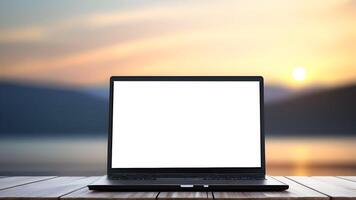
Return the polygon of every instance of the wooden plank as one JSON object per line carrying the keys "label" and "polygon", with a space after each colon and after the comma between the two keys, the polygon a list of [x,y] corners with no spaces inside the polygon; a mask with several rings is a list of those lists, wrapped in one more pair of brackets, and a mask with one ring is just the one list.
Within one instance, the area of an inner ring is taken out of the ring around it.
{"label": "wooden plank", "polygon": [[356,182],[354,182],[342,179],[335,177],[326,176],[322,177],[299,177],[293,176],[295,177],[287,177],[304,185],[320,192],[329,196],[333,199],[344,199],[346,198],[350,200],[354,199],[356,200]]}
{"label": "wooden plank", "polygon": [[285,191],[277,192],[214,192],[213,194],[215,199],[222,199],[222,200],[226,199],[230,200],[235,199],[263,199],[265,200],[272,199],[270,200],[283,199],[298,198],[308,200],[330,200],[327,196],[313,190],[284,177],[274,177],[272,178],[276,179],[281,182],[289,185],[289,189]]}
{"label": "wooden plank", "polygon": [[356,176],[338,176],[338,178],[340,178],[352,181],[356,182]]}
{"label": "wooden plank", "polygon": [[82,188],[96,180],[99,177],[59,177],[47,180],[19,186],[7,189],[0,191],[0,199],[9,199],[7,200],[16,199],[29,199],[40,198],[43,200],[53,200],[59,197],[79,189]]}
{"label": "wooden plank", "polygon": [[207,195],[208,195],[208,199],[213,199],[214,198],[213,193],[214,192],[208,192]]}
{"label": "wooden plank", "polygon": [[117,199],[121,199],[140,200],[151,200],[156,198],[158,194],[158,192],[109,192],[91,191],[86,187],[68,194],[61,197],[61,200],[83,200],[87,199],[94,200]]}
{"label": "wooden plank", "polygon": [[4,177],[0,178],[0,190],[2,190],[13,187],[21,185],[28,184],[34,182],[50,179],[55,177],[53,176],[16,176],[14,177]]}
{"label": "wooden plank", "polygon": [[195,200],[208,199],[213,197],[207,194],[209,193],[205,192],[160,192],[157,198],[158,199],[164,200],[167,199],[171,200],[176,199],[183,200],[181,199],[187,200],[191,200],[189,199]]}

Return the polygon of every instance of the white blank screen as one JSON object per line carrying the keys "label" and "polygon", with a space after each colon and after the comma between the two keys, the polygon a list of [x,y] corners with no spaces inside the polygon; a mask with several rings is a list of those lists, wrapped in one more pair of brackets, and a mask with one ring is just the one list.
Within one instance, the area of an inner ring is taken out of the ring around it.
{"label": "white blank screen", "polygon": [[194,81],[115,81],[113,91],[112,163],[112,168],[164,168],[187,167],[261,167],[260,136],[260,112],[259,81],[204,81],[200,82]]}

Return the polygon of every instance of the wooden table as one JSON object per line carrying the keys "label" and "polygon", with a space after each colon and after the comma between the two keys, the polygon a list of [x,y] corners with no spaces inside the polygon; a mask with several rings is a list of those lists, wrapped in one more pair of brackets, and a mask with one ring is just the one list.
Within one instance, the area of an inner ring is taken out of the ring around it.
{"label": "wooden table", "polygon": [[283,177],[282,176],[272,177],[291,186],[287,191],[279,192],[158,192],[97,192],[89,191],[86,186],[100,177],[78,177],[32,176],[24,176],[22,177],[0,177],[0,199],[13,200],[37,199],[46,200],[62,199],[65,200],[80,200],[89,199],[93,200],[112,199],[127,199],[136,200],[159,199],[199,200],[204,199],[219,199],[223,200],[244,199],[259,199],[270,200],[286,199],[290,200],[297,199],[320,200],[336,199],[337,200],[356,200],[356,176],[349,176],[337,177],[327,176],[303,177],[299,176]]}

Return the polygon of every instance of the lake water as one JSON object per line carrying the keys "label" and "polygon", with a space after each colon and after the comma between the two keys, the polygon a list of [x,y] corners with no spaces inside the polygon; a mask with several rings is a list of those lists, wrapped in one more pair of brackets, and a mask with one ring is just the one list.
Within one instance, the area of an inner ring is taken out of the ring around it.
{"label": "lake water", "polygon": [[[43,139],[35,138],[30,139],[28,138],[8,138],[0,140],[0,175],[101,175],[105,174],[106,164],[106,139],[102,138],[91,138],[87,139],[75,138],[47,138]],[[266,141],[266,149],[267,171],[268,175],[356,175],[356,137],[320,138],[268,138]]]}

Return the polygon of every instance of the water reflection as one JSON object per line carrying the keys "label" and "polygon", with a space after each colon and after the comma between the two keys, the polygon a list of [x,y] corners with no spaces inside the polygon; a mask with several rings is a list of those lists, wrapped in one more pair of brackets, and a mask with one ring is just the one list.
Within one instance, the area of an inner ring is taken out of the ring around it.
{"label": "water reflection", "polygon": [[274,175],[356,175],[356,137],[323,138],[319,137],[315,138],[271,138],[266,141],[266,150],[267,170],[269,174]]}
{"label": "water reflection", "polygon": [[[81,139],[79,138],[52,138],[50,139],[2,139],[0,142],[0,174],[5,175],[92,175],[100,175],[105,174],[106,164],[106,140],[102,138]],[[347,138],[268,138],[266,142],[266,150],[267,172],[270,175],[356,175],[356,137],[349,137]]]}

